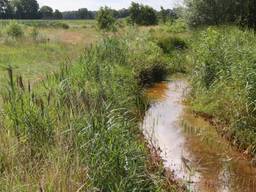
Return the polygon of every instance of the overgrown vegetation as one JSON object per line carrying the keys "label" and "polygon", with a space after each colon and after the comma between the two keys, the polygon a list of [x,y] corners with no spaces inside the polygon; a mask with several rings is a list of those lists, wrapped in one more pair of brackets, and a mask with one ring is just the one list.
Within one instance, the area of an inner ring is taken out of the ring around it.
{"label": "overgrown vegetation", "polygon": [[192,96],[191,100],[193,108],[196,112],[203,113],[210,117],[215,117],[223,126],[224,124],[225,131],[235,142],[242,149],[248,149],[249,152],[255,154],[256,139],[255,130],[256,130],[255,113],[256,100],[255,93],[255,54],[254,52],[256,44],[255,40],[255,34],[250,31],[242,31],[234,27],[214,28],[210,27],[199,35],[193,43],[192,62],[193,60],[192,87]]}
{"label": "overgrown vegetation", "polygon": [[113,31],[115,30],[115,26],[116,20],[113,15],[113,11],[109,8],[107,7],[103,7],[97,12],[97,16],[96,18],[98,25],[99,29],[109,31]]}
{"label": "overgrown vegetation", "polygon": [[186,0],[188,21],[191,26],[211,25],[230,24],[237,24],[245,26],[256,29],[256,20],[255,16],[256,6],[254,0],[214,0],[216,1],[208,0]]}
{"label": "overgrown vegetation", "polygon": [[22,26],[20,25],[16,22],[11,22],[6,29],[6,31],[8,35],[9,36],[13,38],[17,38],[22,37],[24,33],[23,32]]}
{"label": "overgrown vegetation", "polygon": [[129,9],[130,14],[130,18],[129,18],[131,23],[133,24],[144,25],[154,25],[158,24],[158,19],[156,11],[152,8],[148,6],[143,5],[138,3],[132,2],[132,3]]}
{"label": "overgrown vegetation", "polygon": [[[8,78],[1,72],[1,104],[0,155],[0,191],[148,191],[175,191],[165,178],[161,162],[150,159],[150,153],[141,136],[138,124],[148,105],[143,96],[144,89],[174,73],[185,73],[190,77],[191,93],[188,100],[194,112],[216,123],[220,128],[221,132],[242,149],[251,154],[256,154],[256,122],[255,118],[256,98],[255,51],[256,47],[255,32],[244,28],[242,30],[234,26],[220,26],[220,24],[235,24],[255,28],[255,18],[251,15],[256,6],[251,6],[252,1],[226,1],[188,0],[188,7],[169,10],[162,8],[159,13],[149,6],[133,3],[130,8],[118,11],[105,7],[97,11],[97,22],[91,21],[34,21],[29,20],[16,22],[0,21],[0,64],[2,69],[7,69]],[[9,1],[0,1],[0,18],[9,18],[19,13],[21,17],[29,18],[41,13],[44,18],[61,17],[49,7],[42,7],[40,11],[36,1],[30,0],[34,7],[30,12],[23,13],[21,8],[12,13]],[[85,9],[69,13],[70,17],[93,18],[96,14]],[[14,7],[24,5],[24,11],[30,5],[28,0],[17,1]],[[190,30],[189,26],[198,27],[215,24],[215,27],[207,27]],[[115,20],[121,15],[130,16],[125,20]],[[102,40],[98,29],[107,31]],[[127,20],[134,26],[125,25]],[[182,17],[186,11],[187,18]],[[42,73],[48,72],[45,78]],[[161,22],[160,26],[154,26]],[[63,66],[59,67],[60,62]]]}
{"label": "overgrown vegetation", "polygon": [[[150,41],[147,33],[140,34],[136,31],[129,31],[129,35],[108,38],[86,50],[80,60],[71,66],[64,65],[59,72],[49,75],[35,86],[28,84],[20,77],[14,76],[12,69],[8,67],[9,83],[2,95],[4,112],[2,118],[1,141],[0,145],[1,155],[0,168],[1,166],[0,189],[4,191],[8,190],[31,191],[41,190],[52,191],[75,191],[79,190],[94,191],[174,191],[172,186],[167,186],[160,163],[156,165],[152,165],[147,147],[140,138],[140,131],[138,127],[140,116],[147,104],[142,98],[141,76],[142,72],[156,66],[156,62],[163,56],[162,50],[154,43]],[[161,66],[165,66],[169,63],[162,62]],[[151,81],[156,80],[151,77]]]}

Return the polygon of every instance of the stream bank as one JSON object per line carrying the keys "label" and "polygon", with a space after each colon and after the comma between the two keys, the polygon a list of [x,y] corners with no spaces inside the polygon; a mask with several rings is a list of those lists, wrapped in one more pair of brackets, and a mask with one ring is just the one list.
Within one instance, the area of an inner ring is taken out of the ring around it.
{"label": "stream bank", "polygon": [[187,186],[188,189],[192,191],[215,192],[251,192],[256,191],[256,169],[253,167],[248,159],[238,152],[224,139],[218,134],[215,128],[206,121],[193,115],[182,102],[189,89],[185,80],[175,80],[173,81],[159,83],[147,90],[147,95],[151,101],[151,105],[145,116],[142,126],[144,134],[149,143],[155,148],[159,149],[161,158],[163,159],[165,168],[171,170],[175,180]]}

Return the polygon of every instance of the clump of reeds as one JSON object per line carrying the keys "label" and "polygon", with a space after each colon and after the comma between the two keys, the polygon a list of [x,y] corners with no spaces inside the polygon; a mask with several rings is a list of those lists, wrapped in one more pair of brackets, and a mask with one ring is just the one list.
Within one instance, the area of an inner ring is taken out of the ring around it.
{"label": "clump of reeds", "polygon": [[[64,65],[58,72],[48,76],[43,81],[33,86],[23,81],[22,77],[14,77],[12,68],[8,68],[9,82],[7,89],[3,94],[4,103],[3,128],[5,135],[11,135],[15,144],[11,154],[7,149],[1,164],[4,168],[3,173],[0,177],[0,188],[7,189],[1,186],[16,186],[16,189],[33,190],[75,191],[79,190],[88,191],[135,191],[165,191],[161,171],[155,170],[150,172],[148,167],[149,161],[148,151],[144,143],[140,141],[140,131],[137,124],[140,119],[140,111],[146,109],[142,94],[142,87],[138,85],[134,71],[144,66],[135,66],[138,56],[134,57],[129,46],[133,39],[119,39],[109,38],[86,50],[80,61],[71,66]],[[140,60],[150,55],[142,51]],[[142,41],[145,48],[147,41]],[[151,58],[158,55],[152,53]],[[0,145],[0,151],[5,149]],[[11,145],[10,139],[6,144]],[[26,179],[22,179],[24,172]]]}
{"label": "clump of reeds", "polygon": [[[256,47],[255,34],[250,31],[242,31],[234,27],[211,28],[211,27],[201,33],[193,43],[193,52],[191,61],[193,61],[192,77],[192,94],[191,101],[194,110],[211,116],[215,118],[228,129],[222,130],[232,138],[234,142],[243,149],[249,148],[254,149],[256,143],[255,136],[256,125],[255,116],[256,97],[255,90],[256,77],[255,72],[255,54],[253,51]],[[250,151],[255,154],[255,150]]]}

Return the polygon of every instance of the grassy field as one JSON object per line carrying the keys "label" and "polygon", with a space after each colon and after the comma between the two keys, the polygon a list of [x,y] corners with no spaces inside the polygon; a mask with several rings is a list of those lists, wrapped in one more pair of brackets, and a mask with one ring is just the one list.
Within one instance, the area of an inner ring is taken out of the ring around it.
{"label": "grassy field", "polygon": [[[179,59],[179,54],[184,54],[186,42],[175,36],[166,37],[171,44],[164,44],[158,35],[161,31],[166,34],[166,29],[159,27],[125,27],[114,33],[106,33],[102,35],[97,29],[94,22],[70,21],[62,21],[70,27],[63,28],[49,23],[58,21],[19,21],[24,34],[17,38],[9,38],[8,33],[8,21],[2,23],[4,27],[1,32],[0,54],[2,70],[1,75],[3,88],[1,89],[3,113],[1,117],[0,142],[0,191],[121,191],[177,191],[172,183],[165,177],[161,161],[153,154],[149,150],[141,135],[139,124],[148,104],[143,95],[144,87],[161,80],[170,72],[180,72],[185,71],[183,60]],[[32,88],[26,81],[37,82]],[[35,37],[35,26],[38,31]],[[185,45],[180,50],[180,45]]]}
{"label": "grassy field", "polygon": [[[49,74],[59,68],[60,64],[67,63],[71,63],[80,56],[84,48],[88,47],[99,39],[101,35],[97,29],[96,30],[95,22],[91,21],[61,21],[68,24],[69,28],[65,29],[61,27],[48,25],[48,26],[41,25],[44,23],[48,23],[48,21],[18,21],[22,24],[23,36],[15,39],[7,35],[6,32],[8,24],[14,21],[0,21],[1,28],[0,31],[0,73],[2,78],[1,83],[5,79],[4,74],[6,74],[6,67],[11,66],[15,69],[15,73],[23,76],[26,80],[35,81],[42,78],[45,74]],[[49,21],[50,23],[60,23],[60,21]],[[33,34],[35,29],[37,34]]]}

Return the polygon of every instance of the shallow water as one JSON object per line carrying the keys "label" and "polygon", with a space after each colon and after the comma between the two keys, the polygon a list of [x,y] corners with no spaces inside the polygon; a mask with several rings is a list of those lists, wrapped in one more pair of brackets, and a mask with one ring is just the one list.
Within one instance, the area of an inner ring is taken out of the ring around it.
{"label": "shallow water", "polygon": [[145,115],[142,127],[145,135],[148,140],[155,148],[159,148],[165,167],[173,171],[174,178],[186,185],[191,191],[214,192],[256,192],[256,169],[252,167],[250,160],[232,148],[228,142],[218,135],[215,128],[202,119],[196,118],[188,112],[186,108],[182,103],[184,96],[188,90],[185,81],[177,80],[173,82],[165,82],[158,84],[147,90],[147,94],[151,101],[151,106]]}

